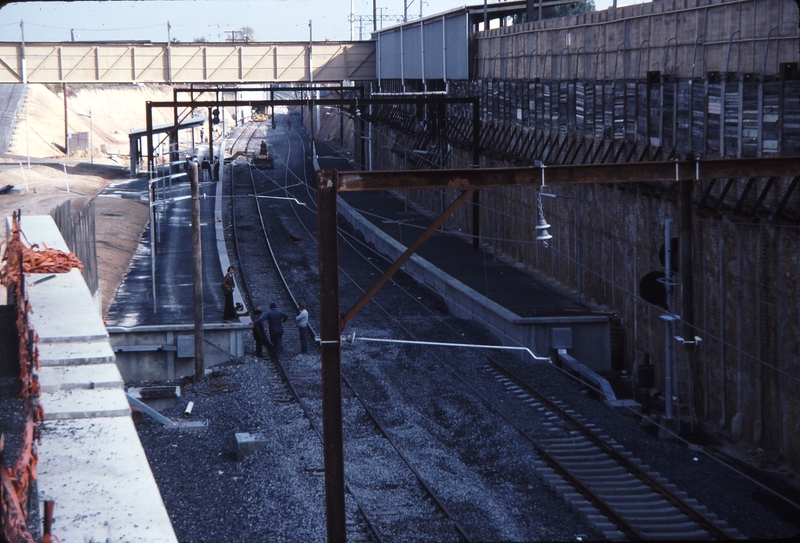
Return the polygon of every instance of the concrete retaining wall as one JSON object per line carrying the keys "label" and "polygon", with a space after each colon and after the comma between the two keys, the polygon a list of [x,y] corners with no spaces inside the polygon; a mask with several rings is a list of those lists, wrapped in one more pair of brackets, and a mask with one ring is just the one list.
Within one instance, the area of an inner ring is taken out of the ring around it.
{"label": "concrete retaining wall", "polygon": [[[132,328],[108,327],[110,342],[116,356],[117,365],[124,380],[154,380],[171,379],[194,375],[194,329],[192,324],[165,326],[144,326]],[[205,346],[204,351],[205,366],[209,367],[244,355],[243,339],[245,331],[250,331],[252,326],[236,324],[205,324],[204,329]]]}
{"label": "concrete retaining wall", "polygon": [[624,7],[494,29],[477,35],[474,78],[494,77],[504,79],[618,79],[639,78],[651,70],[684,78],[710,71],[751,73],[766,76],[778,74],[780,63],[798,62],[798,4],[793,0],[659,0]]}

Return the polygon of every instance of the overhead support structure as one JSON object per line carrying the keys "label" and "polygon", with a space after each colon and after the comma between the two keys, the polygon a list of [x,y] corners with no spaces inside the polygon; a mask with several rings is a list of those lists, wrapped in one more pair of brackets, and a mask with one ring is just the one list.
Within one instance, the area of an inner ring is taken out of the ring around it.
{"label": "overhead support structure", "polygon": [[[322,371],[322,396],[327,532],[329,542],[346,542],[341,390],[341,345],[343,328],[431,234],[431,229],[425,232],[351,309],[342,316],[339,305],[337,193],[341,191],[428,189],[456,189],[463,192],[431,227],[433,231],[478,189],[494,187],[540,187],[543,167],[521,167],[523,168],[341,172],[334,170],[317,171],[320,292],[320,316]],[[691,225],[683,216],[690,213],[694,180],[736,177],[793,177],[800,169],[800,157],[693,160],[666,162],[547,166],[547,185],[642,182],[679,182],[681,197],[681,235],[691,237]],[[692,268],[691,251],[681,251],[681,269]],[[691,316],[691,309],[684,307],[682,312]],[[683,303],[688,303],[685,293]]]}
{"label": "overhead support structure", "polygon": [[[363,94],[357,98],[286,99],[278,98],[263,100],[221,100],[217,99],[201,100],[162,102],[146,102],[148,171],[153,171],[154,142],[152,136],[153,108],[171,108],[174,112],[177,108],[218,107],[242,107],[263,106],[270,107],[275,105],[312,107],[316,105],[334,106],[349,106],[356,109],[360,106],[387,105],[454,105],[461,104],[470,105],[472,109],[472,165],[478,167],[480,160],[480,146],[481,124],[479,99],[475,97],[449,97],[438,95],[417,96],[397,95],[368,98],[363,98]],[[479,248],[480,228],[479,213],[480,202],[477,190],[473,196],[472,204],[473,222],[473,248]],[[350,90],[350,87],[318,87],[314,86],[282,89],[290,91],[299,89],[316,90]],[[184,90],[181,92],[194,92],[200,89]],[[363,91],[363,87],[351,87],[357,90]],[[438,172],[459,170],[433,170]],[[360,138],[360,146],[365,141]],[[211,88],[203,91],[211,92]],[[363,120],[363,116],[359,115],[359,119]]]}

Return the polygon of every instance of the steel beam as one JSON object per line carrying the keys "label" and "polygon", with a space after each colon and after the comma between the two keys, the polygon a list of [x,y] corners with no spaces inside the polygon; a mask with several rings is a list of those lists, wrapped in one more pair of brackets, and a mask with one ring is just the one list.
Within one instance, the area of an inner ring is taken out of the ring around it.
{"label": "steel beam", "polygon": [[[546,166],[545,185],[640,182],[658,181],[671,182],[701,179],[764,177],[793,177],[800,169],[800,157],[783,157],[777,158],[722,159],[618,164],[560,165]],[[516,186],[537,186],[542,184],[542,167],[517,167],[513,168],[426,170],[396,170],[365,172],[338,172],[338,191],[390,190],[395,189],[437,189],[448,188],[462,190]]]}

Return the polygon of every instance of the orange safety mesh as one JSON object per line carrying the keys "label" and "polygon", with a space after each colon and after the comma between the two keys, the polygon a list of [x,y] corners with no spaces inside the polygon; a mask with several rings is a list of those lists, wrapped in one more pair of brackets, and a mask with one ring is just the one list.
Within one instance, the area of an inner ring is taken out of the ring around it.
{"label": "orange safety mesh", "polygon": [[[35,244],[26,246],[22,240],[23,234],[20,229],[20,217],[15,213],[13,217],[11,234],[3,259],[4,264],[0,271],[0,280],[17,304],[17,327],[19,340],[20,374],[25,421],[22,444],[15,465],[9,468],[0,464],[0,477],[2,489],[2,524],[4,537],[11,543],[35,543],[26,524],[27,497],[33,482],[37,478],[36,467],[38,456],[36,445],[40,440],[40,430],[44,414],[40,402],[40,385],[36,376],[39,366],[38,337],[27,316],[33,312],[25,291],[25,273],[66,273],[75,267],[82,268],[82,264],[74,254],[48,248],[40,249]],[[43,540],[51,540],[47,534]]]}

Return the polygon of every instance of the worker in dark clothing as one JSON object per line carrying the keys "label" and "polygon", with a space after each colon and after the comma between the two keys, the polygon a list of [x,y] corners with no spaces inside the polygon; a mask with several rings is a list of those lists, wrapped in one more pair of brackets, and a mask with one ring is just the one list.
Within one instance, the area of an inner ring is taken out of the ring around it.
{"label": "worker in dark clothing", "polygon": [[219,176],[220,164],[218,159],[215,159],[213,166],[214,177],[213,181],[219,181]]}
{"label": "worker in dark clothing", "polygon": [[263,321],[258,320],[262,315],[262,311],[258,310],[252,311],[253,332],[256,348],[255,356],[261,358],[264,344],[269,350],[273,350],[273,346],[268,339],[263,327]]}
{"label": "worker in dark clothing", "polygon": [[204,158],[201,164],[201,167],[203,171],[203,182],[209,182],[211,177],[211,165],[208,158]]}
{"label": "worker in dark clothing", "polygon": [[283,329],[283,322],[288,321],[289,315],[277,309],[276,303],[271,303],[269,311],[254,320],[253,323],[257,324],[266,320],[268,323],[268,334],[272,352],[276,355],[280,355],[283,349],[282,343]]}
{"label": "worker in dark clothing", "polygon": [[235,286],[235,282],[233,276],[235,269],[233,266],[229,266],[227,272],[222,281],[221,286],[225,300],[223,312],[223,321],[234,321],[237,317],[236,309],[234,306],[233,297],[233,293]]}

